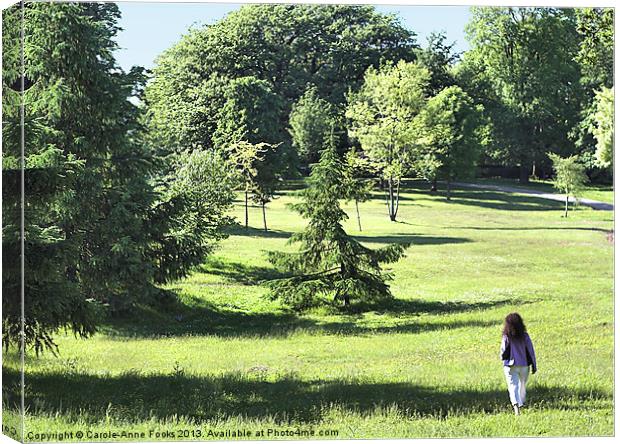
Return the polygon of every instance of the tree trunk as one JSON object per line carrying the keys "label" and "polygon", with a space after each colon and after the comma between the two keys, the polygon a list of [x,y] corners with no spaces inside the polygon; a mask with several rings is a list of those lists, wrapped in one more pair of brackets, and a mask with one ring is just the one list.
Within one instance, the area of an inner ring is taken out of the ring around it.
{"label": "tree trunk", "polygon": [[350,304],[350,298],[348,294],[345,294],[343,300],[344,298],[344,306],[349,306]]}
{"label": "tree trunk", "polygon": [[262,210],[264,227],[264,231],[267,232],[268,230],[266,219],[266,215],[265,202],[262,202]]}
{"label": "tree trunk", "polygon": [[246,189],[245,194],[245,228],[247,229],[249,224],[248,213],[248,192]]}
{"label": "tree trunk", "polygon": [[356,199],[355,204],[356,208],[357,218],[358,223],[359,231],[362,231],[361,221],[359,209],[359,203]]}
{"label": "tree trunk", "polygon": [[568,193],[566,196],[565,205],[565,210],[564,217],[567,218],[568,214],[569,197]]}
{"label": "tree trunk", "polygon": [[519,183],[524,184],[528,184],[529,182],[529,169],[526,163],[522,162],[519,168],[520,177],[519,178]]}
{"label": "tree trunk", "polygon": [[431,183],[431,187],[430,191],[432,192],[436,192],[437,190],[437,179],[438,178],[434,177]]}
{"label": "tree trunk", "polygon": [[450,192],[451,190],[450,185],[450,181],[449,178],[446,182],[446,198],[449,202],[451,199]]}
{"label": "tree trunk", "polygon": [[395,200],[393,181],[394,180],[390,177],[388,180],[388,209],[389,217],[392,222],[396,221]]}

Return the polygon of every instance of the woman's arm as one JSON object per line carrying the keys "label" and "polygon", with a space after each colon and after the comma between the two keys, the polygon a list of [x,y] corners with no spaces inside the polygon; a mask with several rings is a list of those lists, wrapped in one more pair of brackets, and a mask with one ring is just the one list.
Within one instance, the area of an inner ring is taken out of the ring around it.
{"label": "woman's arm", "polygon": [[500,349],[500,359],[503,360],[505,359],[504,354],[506,350],[508,343],[508,339],[506,335],[503,335],[502,338]]}
{"label": "woman's arm", "polygon": [[537,369],[537,365],[535,353],[534,349],[533,344],[529,335],[526,335],[526,349],[530,356],[532,361],[532,374],[536,373]]}

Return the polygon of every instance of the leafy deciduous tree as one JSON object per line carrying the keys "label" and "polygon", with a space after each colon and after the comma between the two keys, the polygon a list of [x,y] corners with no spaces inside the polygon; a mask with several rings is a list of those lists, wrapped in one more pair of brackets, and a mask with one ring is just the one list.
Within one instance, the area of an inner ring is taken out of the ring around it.
{"label": "leafy deciduous tree", "polygon": [[298,101],[293,105],[289,121],[290,127],[289,131],[291,135],[293,147],[295,148],[300,159],[307,165],[316,163],[319,159],[319,152],[325,144],[336,122],[334,106],[327,101],[319,97],[317,87],[310,87]]}
{"label": "leafy deciduous tree", "polygon": [[453,86],[445,89],[430,99],[425,107],[418,116],[416,123],[420,135],[418,153],[415,157],[418,165],[418,171],[430,178],[438,177],[446,181],[447,187],[446,199],[450,200],[450,183],[460,177],[471,177],[480,154],[482,122],[482,107],[474,105],[473,101],[459,86]]}
{"label": "leafy deciduous tree", "polygon": [[364,77],[364,83],[359,91],[351,96],[346,116],[353,122],[348,133],[359,141],[366,155],[373,161],[387,185],[387,199],[388,212],[391,222],[396,220],[398,210],[400,183],[407,171],[410,160],[410,156],[416,137],[413,127],[414,119],[423,107],[426,100],[425,94],[429,79],[429,71],[417,64],[402,61],[395,65],[387,64],[380,69],[369,68]]}
{"label": "leafy deciduous tree", "polygon": [[[279,120],[281,103],[279,97],[271,89],[268,82],[251,77],[242,77],[230,81],[225,94],[226,101],[219,113],[216,131],[213,138],[216,148],[225,153],[234,153],[238,166],[240,161],[247,164],[253,156],[251,169],[245,169],[246,184],[251,185],[252,199],[262,206],[264,227],[267,228],[265,206],[274,196],[283,174],[291,162],[286,149],[282,144],[284,139],[284,132]],[[246,186],[246,228],[247,226],[247,198],[249,190]]]}
{"label": "leafy deciduous tree", "polygon": [[570,196],[575,197],[575,205],[583,189],[588,180],[583,164],[580,163],[577,156],[573,155],[565,158],[553,153],[548,153],[549,156],[553,163],[553,168],[555,175],[553,182],[556,189],[560,192],[566,195],[564,217],[568,217],[568,205]]}
{"label": "leafy deciduous tree", "polygon": [[[267,82],[282,104],[276,121],[282,128],[286,126],[292,106],[306,90],[309,83],[317,86],[319,96],[335,105],[344,103],[349,89],[357,90],[368,66],[379,66],[380,61],[414,60],[416,46],[413,33],[405,29],[395,16],[380,14],[371,6],[333,5],[265,5],[245,5],[214,24],[191,30],[177,43],[158,58],[153,79],[146,88],[146,100],[149,106],[151,138],[167,146],[211,148],[218,121],[219,110],[224,106],[223,90],[228,81],[242,77],[252,77]],[[290,145],[289,135],[285,134],[284,146]]]}
{"label": "leafy deciduous tree", "polygon": [[481,7],[472,9],[472,18],[467,27],[467,32],[472,48],[468,55],[485,73],[493,92],[500,104],[492,115],[501,144],[506,146],[510,161],[517,163],[521,168],[520,181],[527,182],[537,163],[547,162],[544,154],[552,148],[561,152],[571,152],[575,149],[574,145],[566,136],[578,121],[583,91],[579,86],[580,68],[575,60],[579,44],[574,15],[571,10],[548,8],[495,8]]}
{"label": "leafy deciduous tree", "polygon": [[591,130],[597,142],[596,157],[599,165],[606,168],[613,165],[614,124],[614,89],[602,87],[602,90],[597,92],[595,100],[595,112],[593,118],[594,121],[591,127]]}

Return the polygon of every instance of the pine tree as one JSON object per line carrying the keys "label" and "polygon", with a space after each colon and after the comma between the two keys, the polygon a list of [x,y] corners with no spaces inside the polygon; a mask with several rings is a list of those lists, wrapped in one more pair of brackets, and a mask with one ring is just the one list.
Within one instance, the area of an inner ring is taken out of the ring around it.
{"label": "pine tree", "polygon": [[271,298],[280,298],[285,303],[297,309],[303,309],[331,300],[349,305],[355,301],[372,302],[386,299],[391,297],[390,289],[386,281],[392,277],[383,271],[380,264],[394,262],[403,256],[408,244],[392,244],[376,250],[369,249],[347,234],[341,223],[348,218],[340,206],[339,199],[342,195],[343,167],[336,153],[335,144],[332,136],[331,144],[322,151],[319,163],[314,165],[309,179],[310,185],[302,194],[303,202],[292,206],[302,217],[310,219],[306,229],[291,236],[289,243],[300,243],[300,251],[296,253],[269,252],[269,259],[272,264],[291,273],[291,276],[271,281]]}

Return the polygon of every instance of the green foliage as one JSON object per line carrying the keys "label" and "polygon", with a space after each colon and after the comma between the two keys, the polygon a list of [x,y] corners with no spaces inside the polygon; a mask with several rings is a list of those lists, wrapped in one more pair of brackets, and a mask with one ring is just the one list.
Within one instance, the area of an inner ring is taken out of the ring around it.
{"label": "green foliage", "polygon": [[344,199],[348,201],[364,202],[370,199],[370,192],[374,185],[375,180],[369,177],[373,174],[373,169],[370,161],[355,147],[351,147],[345,155],[343,163],[343,187],[342,185]]}
{"label": "green foliage", "polygon": [[[81,3],[28,3],[24,8],[26,38],[24,42],[25,70],[23,93],[19,70],[19,8],[11,8],[3,12],[5,43],[3,81],[3,252],[14,260],[3,263],[3,341],[6,346],[18,342],[21,328],[20,271],[20,165],[24,163],[25,189],[25,341],[37,351],[54,347],[53,334],[64,327],[80,336],[92,335],[104,309],[114,314],[128,310],[158,294],[155,283],[184,275],[211,250],[228,218],[223,215],[232,201],[232,185],[225,180],[226,168],[221,158],[214,158],[202,174],[196,158],[170,160],[168,147],[154,149],[145,141],[140,109],[128,99],[138,97],[147,79],[139,67],[123,73],[113,58],[119,11],[115,4]],[[26,156],[21,160],[20,103],[24,100]],[[205,189],[202,181],[213,178],[212,189]]]}
{"label": "green foliage", "polygon": [[429,71],[430,75],[429,85],[429,96],[433,96],[439,93],[443,89],[455,84],[455,79],[451,69],[460,57],[453,52],[455,42],[448,44],[445,43],[446,37],[445,33],[438,33],[432,32],[427,39],[429,45],[419,52],[418,62]]}
{"label": "green foliage", "polygon": [[577,59],[581,65],[585,81],[596,86],[603,86],[609,88],[613,86],[614,48],[614,8],[577,8],[575,10],[577,31],[580,37],[579,48]]}
{"label": "green foliage", "polygon": [[[249,224],[248,213],[248,197],[251,196],[252,200],[262,205],[264,211],[264,205],[272,199],[275,193],[279,178],[276,167],[273,163],[267,162],[266,159],[276,157],[278,146],[265,143],[259,143],[253,144],[244,140],[228,145],[227,155],[230,162],[236,169],[241,180],[245,197],[245,227],[247,228]],[[263,211],[264,226],[266,231],[267,229],[265,212]]]}
{"label": "green foliage", "polygon": [[303,193],[303,202],[294,206],[295,210],[309,221],[305,230],[292,235],[289,242],[302,244],[299,253],[269,252],[269,259],[272,264],[292,274],[292,276],[271,281],[271,297],[280,299],[286,304],[298,309],[304,309],[324,302],[325,298],[341,301],[347,306],[353,301],[371,302],[391,298],[389,287],[385,281],[391,277],[382,272],[380,264],[394,262],[404,255],[404,251],[408,244],[394,244],[375,250],[369,249],[347,234],[341,224],[348,217],[340,206],[338,199],[342,196],[343,169],[333,143],[322,151],[320,162],[313,167],[309,186]]}
{"label": "green foliage", "polygon": [[234,189],[237,183],[235,172],[219,153],[196,150],[179,154],[174,160],[170,173],[163,178],[158,201],[151,211],[151,221],[158,234],[151,246],[150,256],[156,265],[154,279],[158,283],[165,283],[187,276],[192,269],[203,262],[205,258],[214,248],[217,242],[226,237],[223,230],[232,224],[233,220],[228,214],[234,198]]}
{"label": "green foliage", "polygon": [[[402,27],[395,16],[382,15],[369,6],[331,5],[283,5],[246,5],[212,25],[190,30],[181,40],[158,58],[153,79],[146,88],[146,99],[149,109],[149,126],[153,140],[165,146],[196,147],[211,148],[214,144],[212,137],[218,125],[219,113],[225,102],[223,95],[228,81],[243,77],[252,77],[266,82],[282,103],[277,120],[282,128],[288,120],[292,106],[307,89],[309,85],[315,85],[319,95],[334,105],[343,103],[350,88],[356,90],[368,66],[378,66],[381,60],[411,60],[414,56],[414,35]],[[290,140],[285,140],[284,146],[290,145]]]}
{"label": "green foliage", "polygon": [[459,86],[453,86],[445,89],[430,99],[425,107],[418,116],[416,124],[420,138],[418,152],[415,157],[416,161],[416,167],[421,174],[428,179],[440,178],[448,182],[448,200],[449,198],[449,183],[459,178],[473,177],[474,169],[479,157],[481,142],[481,132],[484,128],[482,124],[482,107],[474,105],[473,100]]}
{"label": "green foliage", "polygon": [[293,105],[289,120],[291,138],[293,146],[296,150],[297,154],[307,166],[319,162],[320,151],[327,141],[335,125],[337,120],[334,106],[319,96],[317,87],[310,87],[298,101]]}
{"label": "green foliage", "polygon": [[[251,77],[240,77],[230,81],[225,90],[225,103],[218,115],[216,130],[213,137],[216,149],[227,155],[232,155],[234,164],[247,163],[252,156],[252,174],[247,167],[242,173],[247,192],[251,188],[252,198],[263,206],[273,199],[281,178],[292,163],[292,157],[288,145],[284,145],[285,135],[279,118],[281,105],[280,97],[273,92],[268,82]],[[266,217],[264,220],[266,229]]]}
{"label": "green foliage", "polygon": [[239,141],[244,140],[251,143],[271,143],[276,144],[282,142],[283,133],[279,120],[281,103],[279,97],[272,89],[268,82],[252,77],[242,77],[231,80],[226,86],[224,93],[224,103],[217,118],[217,127],[213,136],[215,148],[225,153],[229,146]]}
{"label": "green foliage", "polygon": [[367,156],[374,164],[383,179],[388,182],[388,213],[391,220],[395,222],[398,209],[398,191],[401,180],[408,171],[412,150],[416,137],[413,125],[414,120],[425,104],[430,72],[418,64],[401,61],[397,65],[387,64],[378,69],[370,67],[364,77],[364,83],[358,92],[351,95],[345,116],[352,122],[349,131],[350,136],[358,140]]}
{"label": "green foliage", "polygon": [[483,79],[490,89],[491,94],[488,100],[497,101],[496,105],[487,107],[493,120],[495,137],[505,153],[506,159],[521,166],[522,171],[521,180],[526,181],[534,163],[547,163],[545,154],[552,145],[558,152],[574,152],[576,146],[565,136],[578,123],[583,91],[580,87],[580,69],[575,59],[579,48],[574,15],[570,10],[547,8],[481,8],[472,8],[472,18],[466,29],[472,48],[468,55],[470,68],[475,66],[484,73],[477,80]]}
{"label": "green foliage", "polygon": [[553,182],[554,187],[560,192],[566,195],[566,201],[564,217],[567,217],[569,195],[574,197],[576,203],[578,198],[585,189],[585,185],[588,181],[584,165],[580,163],[578,157],[573,155],[563,159],[559,155],[552,153],[547,154],[553,163],[553,168],[555,176]]}
{"label": "green foliage", "polygon": [[552,161],[555,175],[554,182],[554,187],[560,192],[575,197],[579,197],[584,189],[587,179],[583,166],[578,160],[577,156],[572,156],[565,158],[563,158],[553,153],[548,153],[549,156]]}
{"label": "green foliage", "polygon": [[596,93],[595,104],[595,110],[593,118],[594,121],[590,128],[597,142],[596,158],[599,165],[606,168],[613,166],[614,125],[614,88],[603,88]]}
{"label": "green foliage", "polygon": [[[52,334],[62,327],[72,330],[76,335],[86,336],[94,332],[99,303],[114,303],[127,297],[129,288],[139,292],[145,273],[149,274],[149,264],[142,261],[146,229],[145,220],[152,197],[146,179],[152,167],[150,154],[136,141],[136,108],[126,99],[143,79],[139,69],[126,74],[118,69],[112,56],[119,10],[114,4],[51,4],[29,3],[24,8],[24,53],[25,61],[24,92],[20,87],[18,39],[10,38],[3,40],[8,50],[3,53],[3,62],[9,69],[3,71],[4,143],[7,162],[3,167],[4,196],[3,245],[5,257],[20,257],[18,228],[20,160],[19,109],[16,105],[23,99],[25,119],[25,216],[26,224],[24,326],[25,342],[37,351],[53,347]],[[7,263],[3,277],[3,341],[5,345],[18,342],[20,325],[19,270],[16,263]],[[21,11],[16,7],[3,12],[5,37],[15,37],[19,32]]]}
{"label": "green foliage", "polygon": [[371,198],[371,193],[376,181],[371,177],[374,172],[370,161],[359,152],[357,148],[353,146],[346,152],[343,164],[343,181],[342,186],[343,192],[343,196],[346,201],[354,201],[355,203],[359,231],[362,231],[361,219],[359,211],[359,203],[365,202]]}

